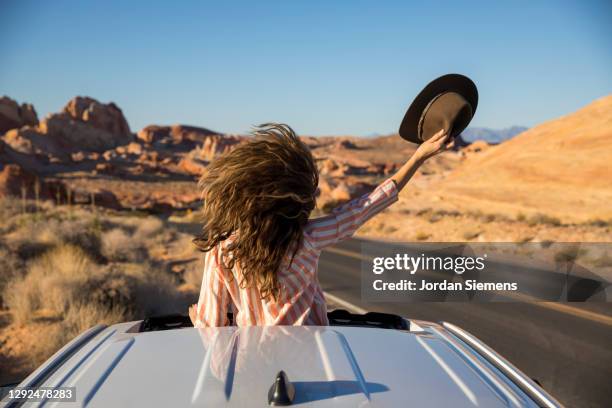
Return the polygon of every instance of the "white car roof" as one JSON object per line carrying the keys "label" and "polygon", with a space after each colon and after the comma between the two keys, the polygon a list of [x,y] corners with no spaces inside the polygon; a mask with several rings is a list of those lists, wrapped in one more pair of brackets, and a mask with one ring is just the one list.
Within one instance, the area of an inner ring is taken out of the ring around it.
{"label": "white car roof", "polygon": [[[44,378],[34,373],[22,383],[56,387],[76,387],[78,406],[99,407],[156,406],[162,407],[217,406],[268,406],[268,392],[280,370],[284,370],[295,389],[294,405],[306,407],[404,406],[457,407],[487,407],[538,406],[535,401],[504,374],[439,325],[411,325],[411,330],[399,330],[340,326],[320,327],[233,327],[198,329],[190,328],[138,333],[133,322],[99,329],[60,366],[46,372]],[[49,403],[44,406],[71,406],[65,403]]]}

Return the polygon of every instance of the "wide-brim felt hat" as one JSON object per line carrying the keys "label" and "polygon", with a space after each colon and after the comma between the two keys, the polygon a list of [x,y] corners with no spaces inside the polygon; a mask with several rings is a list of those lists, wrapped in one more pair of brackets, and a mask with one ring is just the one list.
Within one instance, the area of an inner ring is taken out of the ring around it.
{"label": "wide-brim felt hat", "polygon": [[432,81],[418,94],[409,107],[400,125],[399,134],[405,140],[419,144],[425,141],[442,129],[450,133],[451,138],[458,136],[468,125],[474,116],[478,103],[478,92],[475,83],[466,76],[459,74],[447,74]]}

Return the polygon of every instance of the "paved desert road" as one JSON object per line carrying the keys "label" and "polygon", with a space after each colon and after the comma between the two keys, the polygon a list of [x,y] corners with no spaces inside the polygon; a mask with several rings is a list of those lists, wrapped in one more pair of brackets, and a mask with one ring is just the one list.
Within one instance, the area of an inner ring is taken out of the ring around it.
{"label": "paved desert road", "polygon": [[468,330],[489,345],[530,376],[536,379],[553,395],[568,407],[612,407],[612,305],[608,303],[577,303],[567,304],[512,302],[494,303],[438,302],[403,303],[365,303],[361,301],[360,257],[361,243],[359,239],[352,239],[322,253],[319,265],[319,279],[325,292],[350,304],[347,308],[360,309],[398,314],[410,318],[433,321],[447,321]]}

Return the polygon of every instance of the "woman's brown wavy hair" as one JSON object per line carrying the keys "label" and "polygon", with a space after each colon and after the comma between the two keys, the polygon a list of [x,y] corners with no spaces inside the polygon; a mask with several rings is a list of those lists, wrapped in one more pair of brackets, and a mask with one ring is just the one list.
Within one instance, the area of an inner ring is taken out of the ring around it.
{"label": "woman's brown wavy hair", "polygon": [[209,165],[205,174],[200,180],[203,200],[203,230],[193,241],[202,252],[208,252],[233,235],[227,245],[223,245],[220,259],[222,266],[231,269],[237,263],[241,272],[239,283],[241,287],[257,286],[262,297],[278,299],[280,291],[277,274],[286,255],[291,254],[291,261],[301,243],[303,229],[315,204],[318,181],[318,171],[310,150],[288,125],[269,123],[257,127],[253,133],[254,138],[217,158]]}

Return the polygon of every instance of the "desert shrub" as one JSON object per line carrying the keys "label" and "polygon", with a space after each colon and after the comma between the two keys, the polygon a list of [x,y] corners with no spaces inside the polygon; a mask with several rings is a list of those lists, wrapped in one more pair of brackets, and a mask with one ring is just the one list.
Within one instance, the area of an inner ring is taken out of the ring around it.
{"label": "desert shrub", "polygon": [[561,226],[561,221],[559,218],[540,213],[537,213],[529,218],[528,223],[530,226],[541,225]]}
{"label": "desert shrub", "polygon": [[441,217],[449,217],[447,216],[457,217],[461,215],[461,214],[459,211],[455,210],[449,210],[441,209],[434,212]]}
{"label": "desert shrub", "polygon": [[124,309],[120,307],[106,308],[101,308],[97,305],[92,303],[82,303],[84,304],[75,303],[66,311],[62,325],[64,330],[70,334],[66,341],[68,341],[84,331],[98,324],[105,324],[109,325],[124,321],[126,317]]}
{"label": "desert shrub", "polygon": [[429,214],[433,211],[432,210],[431,208],[423,208],[416,211],[416,213],[417,216],[424,216]]}
{"label": "desert shrub", "polygon": [[516,217],[516,221],[523,222],[527,220],[526,214],[519,212]]}
{"label": "desert shrub", "polygon": [[480,232],[479,231],[471,230],[467,230],[469,231],[465,231],[462,236],[467,241],[477,238],[480,234]]}
{"label": "desert shrub", "polygon": [[137,284],[133,287],[132,298],[135,305],[133,318],[139,318],[149,315],[154,315],[172,313],[185,312],[187,305],[181,293],[177,291],[177,282],[175,277],[168,274],[162,269],[150,264],[132,264],[130,268],[125,268],[124,273],[133,278]]}
{"label": "desert shrub", "polygon": [[30,264],[26,275],[11,282],[7,287],[4,294],[9,309],[13,312],[15,320],[19,323],[27,323],[38,310],[44,309],[64,319],[70,308],[76,305],[91,304],[103,310],[122,309],[125,316],[131,319],[139,318],[149,315],[177,312],[185,308],[182,296],[176,289],[177,285],[173,278],[160,269],[148,264],[113,264],[103,267],[96,264],[78,247],[64,244],[50,251]]}
{"label": "desert shrub", "polygon": [[192,248],[187,235],[166,229],[163,221],[154,217],[131,218],[127,217],[93,215],[74,206],[67,215],[65,208],[54,208],[35,214],[22,214],[19,201],[15,209],[0,202],[0,214],[16,214],[0,221],[0,307],[3,303],[9,310],[14,321],[24,333],[35,333],[36,339],[26,356],[34,369],[64,344],[86,329],[99,323],[111,324],[142,318],[146,316],[179,312],[185,313],[194,292],[184,293],[178,289],[178,276],[169,275],[162,264],[144,262],[147,249],[162,247],[159,240],[173,242],[184,235],[186,243],[178,242],[176,248]]}
{"label": "desert shrub", "polygon": [[58,222],[55,229],[57,235],[60,243],[71,244],[79,247],[92,257],[95,258],[99,258],[101,254],[101,245],[100,234],[93,228],[93,225],[89,219],[82,219],[70,222]]}
{"label": "desert shrub", "polygon": [[124,309],[126,317],[130,319],[136,319],[151,315],[179,312],[182,308],[182,298],[176,289],[177,285],[172,277],[160,269],[149,264],[112,264],[105,268],[101,274],[90,278],[81,289],[86,295],[89,302],[97,304],[106,309],[113,309],[120,307]]}
{"label": "desert shrub", "polygon": [[52,244],[34,241],[29,241],[25,240],[23,241],[19,241],[16,245],[16,250],[15,252],[21,260],[26,261],[40,256],[46,252],[54,246]]}
{"label": "desert shrub", "polygon": [[417,232],[415,236],[416,240],[420,241],[424,241],[428,239],[430,236],[430,234],[423,232]]}
{"label": "desert shrub", "polygon": [[4,289],[2,297],[4,302],[13,314],[13,318],[17,323],[22,324],[28,321],[31,317],[34,310],[36,310],[36,303],[35,292],[32,288],[28,286],[31,282],[24,279],[16,279],[9,282]]}
{"label": "desert shrub", "polygon": [[612,225],[612,220],[609,220],[607,221],[600,218],[595,218],[588,221],[587,220],[587,225],[597,227],[606,227]]}
{"label": "desert shrub", "polygon": [[393,225],[390,225],[385,227],[384,232],[389,234],[397,231],[398,229],[397,227]]}
{"label": "desert shrub", "polygon": [[480,218],[484,217],[484,213],[480,210],[471,210],[467,212],[467,214],[468,216],[474,218]]}
{"label": "desert shrub", "polygon": [[480,210],[473,211],[467,211],[467,215],[473,218],[476,218],[481,221],[485,223],[490,223],[496,221],[502,222],[511,220],[508,217],[501,214],[490,213],[486,213]]}
{"label": "desert shrub", "polygon": [[483,221],[487,223],[489,223],[495,221],[498,217],[494,214],[487,214],[483,216]]}
{"label": "desert shrub", "polygon": [[[196,209],[189,208],[185,210],[176,211],[167,219],[172,222],[187,223],[202,223],[202,216],[201,212]],[[315,208],[311,214],[311,216],[318,216],[322,213],[320,209]]]}
{"label": "desert shrub", "polygon": [[80,304],[76,303],[71,305],[66,311],[63,320],[51,325],[46,325],[44,329],[37,332],[36,336],[37,340],[32,346],[32,350],[28,353],[30,369],[34,369],[40,365],[65,344],[84,331],[98,324],[105,324],[109,325],[124,321],[126,319],[124,311],[120,308],[112,309],[105,309],[93,304]]}
{"label": "desert shrub", "polygon": [[0,200],[0,220],[9,220],[13,217],[21,213],[22,211],[22,205],[20,201],[12,197],[2,197]]}
{"label": "desert shrub", "polygon": [[554,241],[546,239],[540,241],[540,246],[545,249],[551,247],[552,244],[554,244]]}
{"label": "desert shrub", "polygon": [[154,217],[150,217],[139,221],[141,222],[137,226],[135,231],[133,235],[135,239],[139,241],[143,240],[147,240],[154,239],[162,230],[165,224],[158,218]]}
{"label": "desert shrub", "polygon": [[4,290],[3,297],[7,305],[14,315],[15,320],[19,323],[24,323],[31,319],[35,312],[42,308],[47,309],[57,314],[62,314],[73,301],[75,297],[82,296],[79,285],[86,280],[89,275],[97,271],[97,267],[80,248],[70,245],[60,245],[29,264],[25,275],[11,281]]}
{"label": "desert shrub", "polygon": [[3,295],[5,289],[12,280],[22,275],[23,271],[23,262],[16,256],[15,252],[10,250],[1,244],[0,245],[0,308],[5,306]]}
{"label": "desert shrub", "polygon": [[28,268],[28,277],[37,278],[43,278],[47,276],[56,276],[74,279],[77,278],[85,278],[90,275],[96,266],[81,248],[70,244],[61,244],[38,259],[30,264]]}
{"label": "desert shrub", "polygon": [[99,233],[94,230],[90,221],[86,218],[74,219],[63,219],[55,217],[41,217],[26,223],[23,225],[11,235],[11,239],[15,242],[19,256],[23,259],[27,260],[38,256],[50,249],[61,244],[71,244],[80,247],[93,258],[100,258],[100,240]]}
{"label": "desert shrub", "polygon": [[554,258],[556,262],[573,262],[577,259],[586,255],[588,251],[584,248],[580,248],[577,246],[564,246],[561,250],[556,253],[555,254]]}
{"label": "desert shrub", "polygon": [[119,307],[123,307],[127,310],[132,310],[134,301],[132,298],[133,287],[137,284],[131,277],[125,275],[119,270],[113,268],[107,270],[103,273],[92,277],[83,283],[82,291],[87,294],[88,301],[92,303],[108,309]]}
{"label": "desert shrub", "polygon": [[117,261],[121,262],[126,261],[135,261],[143,259],[143,249],[140,243],[121,228],[115,228],[103,233],[101,239],[102,254],[108,259],[112,261]]}
{"label": "desert shrub", "polygon": [[428,220],[431,223],[435,223],[441,220],[442,218],[443,217],[439,214],[435,213],[431,215]]}

